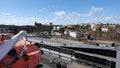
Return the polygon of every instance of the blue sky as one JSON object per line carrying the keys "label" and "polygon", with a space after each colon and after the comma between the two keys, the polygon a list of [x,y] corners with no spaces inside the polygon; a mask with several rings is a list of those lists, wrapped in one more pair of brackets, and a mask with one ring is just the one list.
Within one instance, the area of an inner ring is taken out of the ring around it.
{"label": "blue sky", "polygon": [[70,24],[87,23],[96,23],[100,22],[104,23],[108,22],[113,23],[120,23],[120,7],[119,9],[120,4],[120,0],[0,0],[0,24],[20,25],[34,25],[35,20],[43,24],[49,24],[49,22],[53,22],[53,24]]}

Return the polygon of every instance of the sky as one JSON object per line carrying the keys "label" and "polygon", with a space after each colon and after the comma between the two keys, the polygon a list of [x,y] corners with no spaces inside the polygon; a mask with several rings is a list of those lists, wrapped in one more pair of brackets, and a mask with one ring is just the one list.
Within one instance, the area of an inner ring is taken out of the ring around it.
{"label": "sky", "polygon": [[110,23],[120,23],[120,0],[0,0],[0,24],[13,25],[34,25],[35,20],[36,21],[43,24],[49,24],[51,21],[54,24],[63,25],[72,24],[89,23],[99,23],[97,22],[105,23],[109,22]]}

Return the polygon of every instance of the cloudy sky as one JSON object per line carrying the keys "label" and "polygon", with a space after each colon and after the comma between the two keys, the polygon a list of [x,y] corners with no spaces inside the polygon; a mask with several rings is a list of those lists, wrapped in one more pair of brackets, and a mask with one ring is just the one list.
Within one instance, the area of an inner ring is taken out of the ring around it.
{"label": "cloudy sky", "polygon": [[70,24],[87,23],[95,23],[100,22],[104,23],[108,22],[113,23],[120,23],[120,7],[119,9],[120,4],[120,0],[0,0],[0,24],[18,25],[34,25],[35,20],[36,21],[39,22],[43,24],[49,24],[49,22],[53,22],[53,24]]}

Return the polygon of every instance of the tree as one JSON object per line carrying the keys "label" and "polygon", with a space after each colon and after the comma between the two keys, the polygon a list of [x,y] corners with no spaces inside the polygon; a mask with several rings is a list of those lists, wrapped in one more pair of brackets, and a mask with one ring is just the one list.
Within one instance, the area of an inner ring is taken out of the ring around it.
{"label": "tree", "polygon": [[101,32],[101,28],[99,28],[101,27],[97,28],[96,32],[97,30],[97,32]]}
{"label": "tree", "polygon": [[60,28],[59,31],[63,36],[65,29],[65,28]]}
{"label": "tree", "polygon": [[87,24],[85,28],[86,29],[88,29],[92,26],[89,24]]}
{"label": "tree", "polygon": [[75,30],[79,31],[80,26],[78,25],[76,25],[74,26]]}

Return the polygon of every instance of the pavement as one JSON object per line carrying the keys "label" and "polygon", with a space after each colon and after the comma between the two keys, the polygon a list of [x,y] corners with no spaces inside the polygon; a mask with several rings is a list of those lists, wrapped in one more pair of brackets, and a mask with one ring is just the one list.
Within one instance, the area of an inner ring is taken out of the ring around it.
{"label": "pavement", "polygon": [[[53,61],[55,60],[56,61],[56,58],[59,63],[66,63],[67,64],[67,68],[92,68],[91,66],[88,66],[88,65],[82,64],[83,63],[80,64],[76,62],[71,62],[71,61],[68,61],[63,59],[59,59],[58,57],[52,55],[44,54],[42,55],[42,61],[40,62],[40,64],[43,64],[43,68],[58,68],[56,67],[56,64],[51,63],[50,60],[53,60]],[[63,62],[62,60],[64,60]],[[58,59],[57,58],[58,58]]]}
{"label": "pavement", "polygon": [[[60,44],[66,45],[67,47],[67,45],[70,46],[77,46],[78,47],[82,45],[83,46],[89,45],[92,46],[96,46],[96,42],[97,43],[101,46],[107,46],[111,47],[111,44],[114,42],[106,41],[98,40],[92,41],[94,40],[89,40],[85,42],[86,41],[76,41],[70,40],[59,38],[47,38],[49,39],[45,38],[32,37],[28,38],[33,41],[35,41],[39,42],[43,41],[55,43]],[[116,47],[120,47],[120,43],[114,43],[118,46]],[[33,39],[35,40],[32,40]],[[38,40],[39,40],[40,41],[38,41]],[[93,44],[90,44],[91,43]]]}
{"label": "pavement", "polygon": [[67,67],[68,68],[93,68],[91,67],[83,65],[85,64],[80,64],[72,62],[68,64]]}
{"label": "pavement", "polygon": [[39,63],[43,65],[43,67],[41,68],[56,68],[56,65],[51,63],[50,62],[50,61],[45,58],[42,58],[42,61]]}

